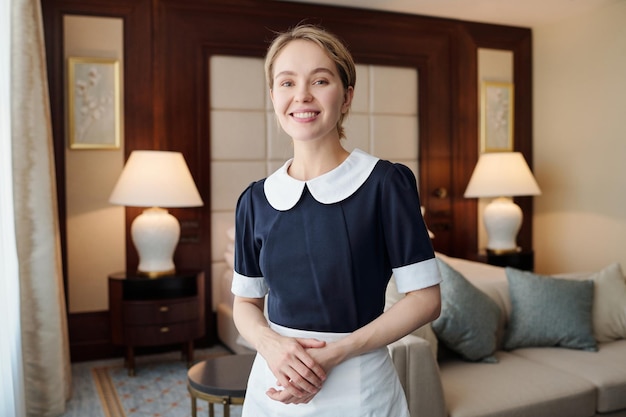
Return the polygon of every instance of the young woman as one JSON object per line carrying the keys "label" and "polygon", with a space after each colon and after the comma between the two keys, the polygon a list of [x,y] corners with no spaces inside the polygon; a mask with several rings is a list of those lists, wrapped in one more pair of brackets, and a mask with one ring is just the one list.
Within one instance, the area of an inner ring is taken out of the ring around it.
{"label": "young woman", "polygon": [[[236,215],[235,268],[232,290],[235,295],[234,321],[242,336],[256,348],[258,353],[250,375],[243,413],[243,417],[348,416],[408,417],[407,402],[385,346],[438,317],[440,309],[439,273],[431,244],[421,215],[415,177],[407,167],[379,159],[357,149],[350,153],[342,147],[343,130],[342,123],[350,108],[356,77],[353,59],[344,45],[333,35],[318,27],[302,24],[276,38],[267,52],[265,67],[274,109],[281,126],[293,139],[294,157],[268,178],[251,184],[239,198]],[[393,272],[399,290],[407,295],[384,314],[385,289]],[[264,315],[266,294],[269,322]]]}

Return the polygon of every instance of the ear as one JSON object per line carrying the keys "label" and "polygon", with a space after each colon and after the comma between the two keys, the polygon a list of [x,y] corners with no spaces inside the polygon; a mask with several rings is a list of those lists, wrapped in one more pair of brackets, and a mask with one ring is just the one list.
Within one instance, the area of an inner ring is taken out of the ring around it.
{"label": "ear", "polygon": [[351,106],[354,94],[354,88],[351,86],[345,90],[344,95],[344,102],[341,109],[342,113],[347,113]]}

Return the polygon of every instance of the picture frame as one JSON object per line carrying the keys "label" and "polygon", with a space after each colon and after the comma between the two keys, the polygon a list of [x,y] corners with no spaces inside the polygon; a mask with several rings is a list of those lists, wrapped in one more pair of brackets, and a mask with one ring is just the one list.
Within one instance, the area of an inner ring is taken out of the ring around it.
{"label": "picture frame", "polygon": [[68,141],[70,149],[119,149],[121,145],[121,118],[120,65],[118,59],[79,57],[69,57],[67,63],[67,101]]}
{"label": "picture frame", "polygon": [[480,122],[481,152],[500,152],[513,151],[514,145],[513,129],[514,125],[514,84],[506,82],[495,82],[485,81],[481,83],[480,106],[481,115]]}

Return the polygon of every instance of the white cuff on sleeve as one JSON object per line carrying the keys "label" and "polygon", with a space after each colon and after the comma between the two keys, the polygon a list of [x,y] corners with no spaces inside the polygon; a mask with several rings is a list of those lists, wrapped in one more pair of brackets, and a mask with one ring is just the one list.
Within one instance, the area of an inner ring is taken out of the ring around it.
{"label": "white cuff on sleeve", "polygon": [[231,291],[234,295],[249,298],[262,298],[268,293],[269,289],[265,281],[264,277],[251,277],[245,276],[233,271],[233,277]]}
{"label": "white cuff on sleeve", "polygon": [[425,261],[420,262],[396,268],[393,268],[393,272],[397,288],[399,293],[404,293],[429,287],[440,283],[442,280],[437,263],[436,258],[432,258]]}

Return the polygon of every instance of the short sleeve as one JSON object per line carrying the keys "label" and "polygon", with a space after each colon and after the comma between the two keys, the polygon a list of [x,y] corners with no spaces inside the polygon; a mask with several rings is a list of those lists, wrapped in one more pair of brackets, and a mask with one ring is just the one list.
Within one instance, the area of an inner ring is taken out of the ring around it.
{"label": "short sleeve", "polygon": [[236,212],[235,239],[234,268],[233,280],[231,289],[232,293],[238,296],[250,298],[260,298],[265,296],[268,292],[268,288],[260,268],[259,260],[261,244],[255,237],[255,224],[253,198],[252,198],[254,182],[242,193],[237,203]]}
{"label": "short sleeve", "polygon": [[427,229],[420,211],[421,206],[415,177],[409,168],[401,164],[393,164],[384,180],[382,190],[382,209],[385,240],[391,265],[399,292],[404,293],[432,286],[441,282],[441,277]]}

